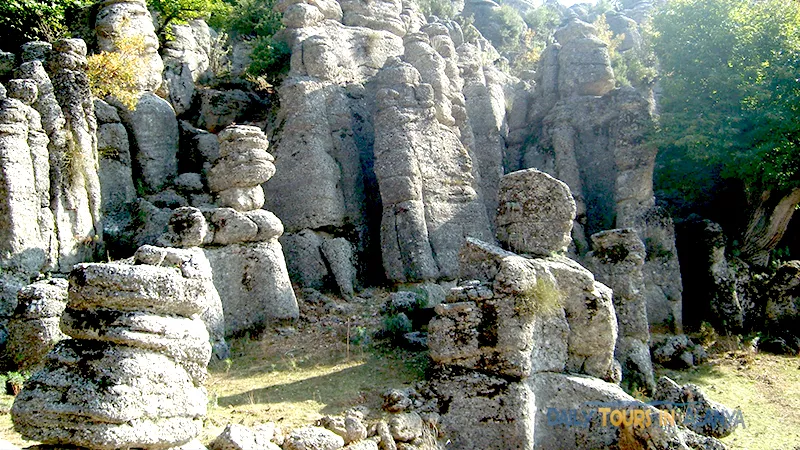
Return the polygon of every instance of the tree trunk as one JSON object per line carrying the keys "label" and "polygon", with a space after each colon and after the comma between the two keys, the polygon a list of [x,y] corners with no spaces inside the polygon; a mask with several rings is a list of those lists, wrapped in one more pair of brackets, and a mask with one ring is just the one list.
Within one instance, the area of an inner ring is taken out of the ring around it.
{"label": "tree trunk", "polygon": [[[750,263],[763,268],[769,263],[770,253],[780,242],[792,217],[797,206],[800,202],[800,187],[781,197],[777,197],[772,191],[764,191],[755,210],[750,217],[744,239],[742,250],[742,258]],[[776,203],[775,198],[780,198]]]}

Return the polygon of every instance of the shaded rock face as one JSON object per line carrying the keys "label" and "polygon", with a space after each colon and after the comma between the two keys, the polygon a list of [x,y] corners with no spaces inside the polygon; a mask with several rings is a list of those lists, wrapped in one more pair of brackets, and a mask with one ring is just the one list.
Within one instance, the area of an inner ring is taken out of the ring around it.
{"label": "shaded rock face", "polygon": [[205,310],[202,279],[188,267],[182,268],[116,264],[79,264],[70,274],[69,302],[62,318],[62,329],[73,338],[60,342],[48,356],[43,369],[35,373],[15,400],[11,411],[15,429],[27,438],[51,445],[72,445],[102,449],[129,448],[168,448],[190,442],[200,431],[207,404],[206,393],[202,385],[206,377],[206,368],[211,352],[208,333],[199,315]]}
{"label": "shaded rock face", "polygon": [[164,66],[162,91],[166,91],[167,96],[178,117],[190,110],[196,91],[196,85],[206,80],[212,75],[210,68],[210,60],[213,30],[202,20],[194,20],[185,25],[171,25],[172,39],[168,40],[161,52]]}
{"label": "shaded rock face", "polygon": [[684,320],[687,327],[697,329],[703,321],[710,323],[716,330],[735,333],[743,331],[745,313],[737,288],[736,266],[725,254],[726,238],[722,229],[719,225],[708,220],[695,218],[682,222],[678,229],[678,245],[680,249],[681,263],[680,267],[686,288],[686,300],[684,310]]}
{"label": "shaded rock face", "polygon": [[[426,24],[414,6],[397,1],[296,2],[288,1],[279,3],[287,28],[281,35],[293,48],[290,75],[281,87],[280,136],[273,141],[277,174],[266,187],[267,207],[283,219],[287,232],[282,241],[289,254],[306,255],[310,265],[289,264],[293,281],[315,288],[341,278],[326,262],[333,252],[321,252],[321,244],[311,245],[310,232],[322,241],[346,238],[353,252],[353,267],[336,270],[356,273],[359,280],[417,281],[454,278],[457,272],[457,252],[465,234],[491,239],[487,210],[492,216],[496,207],[495,192],[484,202],[479,171],[493,172],[487,182],[495,191],[501,169],[505,109],[504,76],[488,69],[483,57],[489,44],[484,40],[467,44],[463,65],[469,65],[469,90],[460,74],[461,57],[453,37],[462,35],[456,24]],[[414,69],[413,84],[422,86],[415,104],[400,105],[382,94],[405,89],[406,78],[393,69],[395,56]],[[399,164],[414,164],[417,175],[403,168],[402,176],[391,173]],[[398,132],[411,136],[400,148],[394,146]],[[408,245],[422,250],[409,253],[397,246]],[[475,156],[484,149],[475,143],[485,144],[486,158]],[[402,254],[413,254],[414,261],[402,261]],[[480,128],[480,137],[472,133],[474,125]],[[406,202],[411,202],[411,212],[405,213]],[[340,291],[350,289],[336,281]],[[334,258],[336,266],[344,259]]]}
{"label": "shaded rock face", "polygon": [[158,41],[152,19],[144,0],[113,0],[104,2],[97,14],[95,21],[95,30],[97,34],[98,45],[101,51],[115,51],[121,38],[142,37],[144,41],[144,48],[139,56],[143,61],[144,70],[137,74],[137,86],[139,90],[153,92],[161,86],[164,64],[158,52]]}
{"label": "shaded rock face", "polygon": [[634,229],[617,229],[597,233],[591,236],[593,251],[587,254],[587,264],[597,278],[613,290],[613,301],[619,329],[614,355],[621,365],[622,373],[622,381],[631,392],[639,388],[651,393],[655,387],[655,382],[649,347],[650,336],[642,268],[645,258],[645,248]]}
{"label": "shaded rock face", "polygon": [[664,402],[663,408],[676,410],[676,420],[686,424],[690,430],[701,435],[716,438],[726,437],[732,433],[737,425],[735,411],[715,401],[708,399],[698,386],[691,384],[680,386],[668,377],[660,377],[654,396],[654,401]]}
{"label": "shaded rock face", "polygon": [[[654,99],[650,87],[614,89],[614,76],[604,43],[598,39],[595,27],[577,19],[571,20],[555,34],[556,42],[543,52],[534,80],[535,90],[525,81],[518,86],[518,97],[509,116],[509,132],[504,165],[507,172],[532,167],[544,171],[569,185],[576,203],[577,215],[572,232],[573,242],[572,253],[580,257],[590,250],[589,235],[607,229],[629,227],[636,230],[648,250],[643,271],[648,305],[653,313],[650,318],[653,324],[668,325],[679,331],[681,326],[681,283],[671,219],[655,207],[652,180],[656,151],[643,145],[644,135],[654,124]],[[630,25],[621,15],[620,21]]]}

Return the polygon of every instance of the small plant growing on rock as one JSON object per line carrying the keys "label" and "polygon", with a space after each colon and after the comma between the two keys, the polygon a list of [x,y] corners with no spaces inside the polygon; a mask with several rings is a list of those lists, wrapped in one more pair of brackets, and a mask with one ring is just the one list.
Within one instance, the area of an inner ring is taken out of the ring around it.
{"label": "small plant growing on rock", "polygon": [[144,36],[131,36],[120,39],[117,45],[117,52],[103,52],[87,57],[88,63],[87,73],[92,94],[98,98],[113,97],[129,110],[135,109],[138,102],[138,96],[139,92],[136,86],[137,74],[142,70],[139,56],[143,51],[145,45]]}
{"label": "small plant growing on rock", "polygon": [[5,380],[5,386],[6,394],[15,396],[20,393],[29,375],[23,373],[17,372],[9,372],[4,376]]}
{"label": "small plant growing on rock", "polygon": [[515,310],[518,315],[524,317],[548,316],[555,314],[561,307],[561,294],[556,286],[549,280],[542,278],[537,278],[536,282],[522,293],[518,295]]}

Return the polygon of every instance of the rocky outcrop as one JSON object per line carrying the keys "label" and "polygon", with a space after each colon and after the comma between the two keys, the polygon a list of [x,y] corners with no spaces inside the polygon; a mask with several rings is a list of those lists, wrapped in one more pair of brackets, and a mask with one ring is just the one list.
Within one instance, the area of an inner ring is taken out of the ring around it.
{"label": "rocky outcrop", "polygon": [[181,268],[117,264],[79,264],[70,274],[69,300],[62,321],[62,329],[74,338],[60,342],[46,359],[44,368],[32,376],[14,402],[12,413],[15,429],[26,438],[53,445],[72,445],[102,449],[127,448],[168,448],[190,442],[200,431],[207,404],[206,394],[202,384],[206,377],[206,368],[211,352],[208,333],[199,316],[204,310],[203,281],[188,265]]}
{"label": "rocky outcrop", "polygon": [[6,351],[20,372],[39,368],[45,359],[46,354],[53,348],[56,343],[68,337],[60,329],[59,325],[61,316],[66,306],[67,300],[67,280],[58,278],[34,283],[25,287],[18,292],[18,302],[16,310],[8,325],[9,339]]}
{"label": "rocky outcrop", "polygon": [[[290,273],[294,281],[312,288],[330,287],[339,276],[332,269],[344,260],[329,261],[321,242],[345,238],[352,249],[354,267],[340,269],[357,274],[359,280],[417,281],[454,278],[457,272],[457,251],[465,235],[475,235],[491,240],[489,221],[496,207],[496,190],[501,168],[505,107],[502,85],[508,80],[497,71],[489,70],[484,55],[490,46],[485,40],[470,43],[462,52],[456,48],[465,44],[459,25],[447,22],[425,24],[415,6],[398,2],[280,2],[287,29],[280,35],[292,48],[291,69],[279,92],[281,97],[280,134],[274,141],[277,175],[266,187],[268,207],[284,220],[287,232],[282,240],[289,255],[300,255],[309,263],[290,262]],[[417,105],[400,105],[383,94],[408,90],[401,84],[409,82],[393,67],[398,63],[413,67],[412,84],[421,86]],[[404,169],[402,176],[392,172],[400,164],[413,164],[418,176]],[[403,146],[395,146],[397,132],[412,135]],[[460,66],[468,67],[469,89],[460,75]],[[396,184],[409,175],[406,188]],[[480,172],[490,173],[484,186]],[[402,245],[421,249],[408,253]],[[402,261],[403,254],[418,261]],[[480,192],[485,188],[491,191],[485,198]],[[341,291],[350,289],[336,282]],[[409,204],[413,211],[401,211]],[[480,128],[478,137],[472,127]]]}
{"label": "rocky outcrop", "polygon": [[420,73],[411,65],[398,60],[390,60],[380,75],[375,125],[375,172],[380,186],[383,208],[381,235],[384,268],[388,279],[397,282],[434,280],[440,278],[451,279],[457,276],[457,254],[465,235],[491,240],[487,216],[475,190],[471,159],[455,131],[439,120],[441,116],[449,116],[452,112],[436,108],[436,90],[431,85],[421,82]]}
{"label": "rocky outcrop", "polygon": [[210,57],[214,31],[201,19],[191,21],[185,25],[171,24],[171,32],[172,38],[166,42],[162,52],[164,69],[162,89],[165,93],[178,117],[190,110],[197,89],[197,85],[207,80],[210,76]]}
{"label": "rocky outcrop", "polygon": [[744,424],[741,413],[736,411],[710,399],[702,392],[698,386],[691,384],[680,386],[668,377],[661,377],[658,382],[657,388],[654,393],[654,402],[659,404],[660,408],[670,410],[676,417],[676,421],[685,424],[690,430],[701,435],[716,438],[726,437],[731,434],[738,425]]}
{"label": "rocky outcrop", "polygon": [[681,327],[681,283],[671,219],[655,207],[652,180],[656,151],[643,144],[645,134],[654,124],[654,99],[649,86],[615,88],[614,75],[605,43],[598,38],[594,26],[573,18],[555,33],[555,42],[543,52],[534,80],[535,90],[526,82],[520,83],[516,101],[509,117],[509,130],[505,167],[507,172],[532,167],[544,171],[565,182],[571,189],[577,208],[577,216],[572,235],[574,243],[572,253],[580,257],[590,250],[587,236],[600,231],[615,228],[635,228],[648,251],[643,270],[647,303],[652,312],[651,323],[670,326],[679,331]]}
{"label": "rocky outcrop", "polygon": [[597,279],[613,289],[613,301],[619,329],[615,351],[615,356],[622,369],[622,382],[630,392],[640,389],[651,393],[655,388],[655,381],[650,352],[650,336],[642,268],[645,258],[645,248],[634,229],[617,229],[597,233],[591,236],[593,251],[587,255],[587,264]]}
{"label": "rocky outcrop", "polygon": [[97,134],[99,161],[99,174],[101,191],[104,238],[109,251],[113,256],[125,247],[130,238],[129,229],[132,221],[133,205],[137,198],[137,194],[132,171],[133,163],[130,150],[130,144],[127,131],[122,123],[116,108],[101,100],[94,99],[95,114],[98,122]]}
{"label": "rocky outcrop", "polygon": [[261,208],[264,203],[264,192],[261,184],[269,180],[275,173],[274,158],[267,151],[270,142],[258,127],[237,125],[228,127],[218,134],[217,158],[211,163],[206,174],[208,187],[221,207],[182,207],[174,210],[167,225],[167,231],[158,240],[165,246],[189,248],[200,248],[210,264],[214,287],[222,300],[226,336],[238,335],[244,332],[263,328],[268,321],[298,318],[299,312],[296,298],[290,282],[279,238],[284,232],[283,224],[274,214]]}
{"label": "rocky outcrop", "polygon": [[104,2],[98,12],[95,21],[95,31],[97,35],[97,42],[101,51],[111,52],[116,51],[120,40],[127,38],[143,38],[143,45],[139,57],[142,61],[142,70],[137,75],[137,88],[141,91],[155,92],[159,88],[162,82],[162,73],[164,69],[164,64],[158,53],[158,39],[156,35],[153,20],[144,0],[110,0]]}

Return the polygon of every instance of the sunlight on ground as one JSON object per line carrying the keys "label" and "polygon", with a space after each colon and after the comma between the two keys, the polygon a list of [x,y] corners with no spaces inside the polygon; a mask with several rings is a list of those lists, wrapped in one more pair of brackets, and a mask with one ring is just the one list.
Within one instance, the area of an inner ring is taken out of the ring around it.
{"label": "sunlight on ground", "polygon": [[711,399],[733,408],[740,408],[743,412],[746,428],[738,428],[729,436],[721,440],[732,450],[790,450],[800,447],[800,358],[762,354],[756,355],[741,354],[736,356],[728,356],[696,369],[678,372],[665,370],[663,374],[669,376],[680,384],[693,383],[699,385]]}

